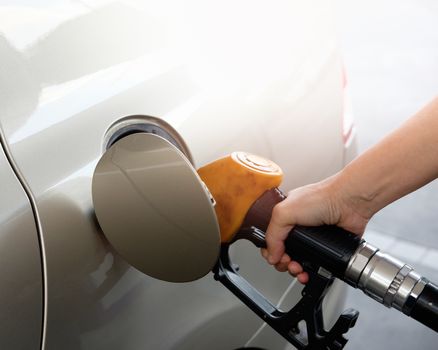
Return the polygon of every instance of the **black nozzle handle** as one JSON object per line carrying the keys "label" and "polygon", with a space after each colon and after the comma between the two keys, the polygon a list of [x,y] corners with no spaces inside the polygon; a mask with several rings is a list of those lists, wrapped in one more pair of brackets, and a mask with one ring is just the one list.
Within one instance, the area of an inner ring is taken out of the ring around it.
{"label": "black nozzle handle", "polygon": [[327,225],[318,227],[311,227],[297,226],[293,228],[285,242],[285,248],[286,252],[292,259],[302,263],[304,267],[317,268],[322,267],[340,279],[344,279],[345,272],[351,258],[355,253],[362,241],[359,236],[334,225]]}
{"label": "black nozzle handle", "polygon": [[[303,264],[305,268],[311,265],[322,267],[329,271],[337,277],[343,279],[343,275],[351,258],[358,248],[362,241],[359,236],[334,225],[324,225],[326,226],[313,227],[295,226],[290,232],[288,237],[285,242],[286,251],[291,258]],[[255,227],[260,230],[266,232],[269,224],[274,206],[284,200],[286,197],[278,188],[274,188],[265,192],[257,201],[253,203],[246,216],[239,234],[245,233],[247,239],[251,239],[256,246],[261,247],[265,247],[264,237],[256,239],[252,233],[251,227]]]}
{"label": "black nozzle handle", "polygon": [[430,328],[437,332],[438,332],[438,286],[430,282],[428,282],[419,296],[414,305],[410,314],[411,317]]}
{"label": "black nozzle handle", "polygon": [[[345,276],[345,272],[351,259],[363,241],[359,236],[334,225],[327,225],[315,227],[308,227],[296,225],[289,233],[285,242],[285,251],[292,259],[302,264],[305,270],[311,268],[316,271],[321,267],[328,271],[334,276],[343,280]],[[234,239],[247,239],[253,242],[258,248],[266,248],[265,234],[261,231],[250,228],[248,229],[242,229]]]}

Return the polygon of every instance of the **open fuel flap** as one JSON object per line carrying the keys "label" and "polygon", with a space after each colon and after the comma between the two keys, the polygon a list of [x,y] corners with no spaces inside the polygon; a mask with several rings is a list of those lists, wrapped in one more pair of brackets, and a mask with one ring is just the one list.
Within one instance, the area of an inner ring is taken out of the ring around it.
{"label": "open fuel flap", "polygon": [[186,282],[198,279],[212,270],[218,258],[220,249],[220,237],[219,228],[214,209],[214,201],[192,165],[182,152],[174,145],[162,137],[149,133],[140,132],[124,136],[110,146],[100,159],[96,167],[92,184],[92,195],[97,218],[106,237],[119,254],[130,264],[145,274],[162,280],[174,282]]}

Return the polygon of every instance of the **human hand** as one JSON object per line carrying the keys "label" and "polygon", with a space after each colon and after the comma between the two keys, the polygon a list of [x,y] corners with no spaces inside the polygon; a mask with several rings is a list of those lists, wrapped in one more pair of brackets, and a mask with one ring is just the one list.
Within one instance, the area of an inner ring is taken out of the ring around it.
{"label": "human hand", "polygon": [[308,226],[337,225],[349,231],[362,235],[366,225],[370,218],[360,211],[353,195],[350,195],[346,189],[339,185],[339,179],[335,176],[318,183],[298,188],[290,192],[285,200],[276,205],[273,210],[271,220],[266,233],[267,249],[262,249],[261,252],[263,257],[280,272],[288,271],[302,283],[307,283],[309,278],[308,274],[304,272],[302,266],[297,262],[292,260],[285,252],[284,242],[292,228],[296,225]]}

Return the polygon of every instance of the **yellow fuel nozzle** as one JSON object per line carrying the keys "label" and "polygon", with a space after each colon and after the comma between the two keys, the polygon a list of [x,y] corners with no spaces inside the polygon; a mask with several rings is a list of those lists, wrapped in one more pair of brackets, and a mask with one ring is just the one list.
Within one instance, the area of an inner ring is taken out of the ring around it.
{"label": "yellow fuel nozzle", "polygon": [[278,165],[271,161],[262,157],[242,152],[235,152],[230,155],[217,160],[198,169],[198,174],[206,185],[214,198],[216,202],[215,210],[219,224],[222,243],[230,242],[241,226],[248,211],[253,204],[263,193],[280,185],[284,174]]}

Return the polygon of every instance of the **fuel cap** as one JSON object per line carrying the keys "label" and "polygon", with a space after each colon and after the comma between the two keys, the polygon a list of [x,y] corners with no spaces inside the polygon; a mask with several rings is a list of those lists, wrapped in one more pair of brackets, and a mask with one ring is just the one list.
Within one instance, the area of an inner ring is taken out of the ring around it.
{"label": "fuel cap", "polygon": [[153,134],[140,133],[127,136],[113,144],[99,160],[94,173],[92,183],[92,193],[95,212],[99,223],[106,237],[118,253],[130,264],[147,275],[170,282],[187,282],[201,278],[212,270],[218,258],[220,247],[220,234],[211,196],[195,170],[182,152],[166,140]]}

